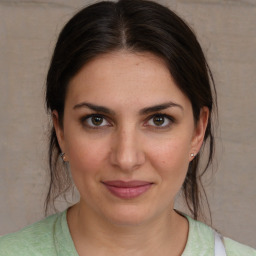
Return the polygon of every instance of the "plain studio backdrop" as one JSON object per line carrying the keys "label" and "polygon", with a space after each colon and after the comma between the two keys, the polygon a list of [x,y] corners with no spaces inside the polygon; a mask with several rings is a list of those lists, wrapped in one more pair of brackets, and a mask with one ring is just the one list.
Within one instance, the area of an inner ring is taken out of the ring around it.
{"label": "plain studio backdrop", "polygon": [[[87,5],[94,1],[77,0],[0,0],[0,143],[0,235],[15,231],[44,217],[43,208],[43,203],[48,184],[46,175],[47,169],[47,147],[48,119],[44,105],[44,88],[46,74],[53,48],[60,30],[68,19],[83,6]],[[213,72],[217,88],[219,108],[219,126],[217,130],[217,150],[216,154],[218,166],[215,162],[216,175],[210,179],[207,175],[206,186],[212,213],[213,226],[225,235],[245,244],[256,247],[255,233],[256,227],[255,215],[256,209],[256,31],[256,0],[161,0],[157,2],[165,4],[175,11],[188,22],[196,33],[203,48]],[[66,207],[65,203],[60,202],[61,210]]]}

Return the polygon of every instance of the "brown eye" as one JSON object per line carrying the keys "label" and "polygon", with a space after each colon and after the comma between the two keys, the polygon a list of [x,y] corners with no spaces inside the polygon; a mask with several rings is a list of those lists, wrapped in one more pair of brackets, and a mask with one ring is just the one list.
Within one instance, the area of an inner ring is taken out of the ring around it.
{"label": "brown eye", "polygon": [[165,114],[157,114],[155,115],[154,115],[147,121],[147,125],[152,127],[159,128],[167,128],[173,124],[174,123],[174,119],[170,116]]}
{"label": "brown eye", "polygon": [[155,125],[157,126],[161,126],[165,123],[165,119],[167,119],[163,116],[157,116],[153,117],[153,120],[152,120]]}
{"label": "brown eye", "polygon": [[103,120],[103,117],[98,116],[94,116],[90,118],[92,119],[91,120],[92,124],[96,126],[100,126],[103,122],[104,118]]}
{"label": "brown eye", "polygon": [[104,116],[98,115],[93,115],[95,114],[87,116],[84,118],[82,118],[81,122],[86,126],[90,128],[99,128],[103,127],[110,126],[110,124],[106,119]]}

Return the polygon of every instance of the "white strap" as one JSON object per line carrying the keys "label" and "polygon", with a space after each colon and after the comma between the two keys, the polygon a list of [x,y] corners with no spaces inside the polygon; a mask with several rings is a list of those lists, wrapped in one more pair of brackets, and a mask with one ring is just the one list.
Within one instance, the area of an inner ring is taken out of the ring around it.
{"label": "white strap", "polygon": [[224,243],[223,243],[221,235],[219,233],[215,232],[215,256],[227,256],[224,245]]}

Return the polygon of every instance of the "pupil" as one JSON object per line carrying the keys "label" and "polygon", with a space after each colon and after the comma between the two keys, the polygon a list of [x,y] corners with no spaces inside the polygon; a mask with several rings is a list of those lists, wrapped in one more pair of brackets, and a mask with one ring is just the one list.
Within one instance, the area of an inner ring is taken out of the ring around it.
{"label": "pupil", "polygon": [[96,117],[98,116],[92,118],[92,123],[97,126],[102,124],[103,120],[103,118],[101,117]]}
{"label": "pupil", "polygon": [[160,126],[164,123],[164,117],[158,116],[156,116],[156,118],[155,116],[153,120],[155,125]]}

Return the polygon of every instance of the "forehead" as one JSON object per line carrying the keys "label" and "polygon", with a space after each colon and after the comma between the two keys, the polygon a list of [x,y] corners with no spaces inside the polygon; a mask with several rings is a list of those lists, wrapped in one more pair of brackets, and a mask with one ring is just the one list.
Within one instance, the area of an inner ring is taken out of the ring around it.
{"label": "forehead", "polygon": [[81,101],[91,101],[102,104],[119,104],[143,106],[147,105],[158,104],[172,100],[185,104],[188,100],[175,83],[164,61],[160,58],[150,53],[132,53],[124,51],[120,51],[107,54],[101,55],[87,63],[71,81],[67,93],[67,101],[77,104]]}

